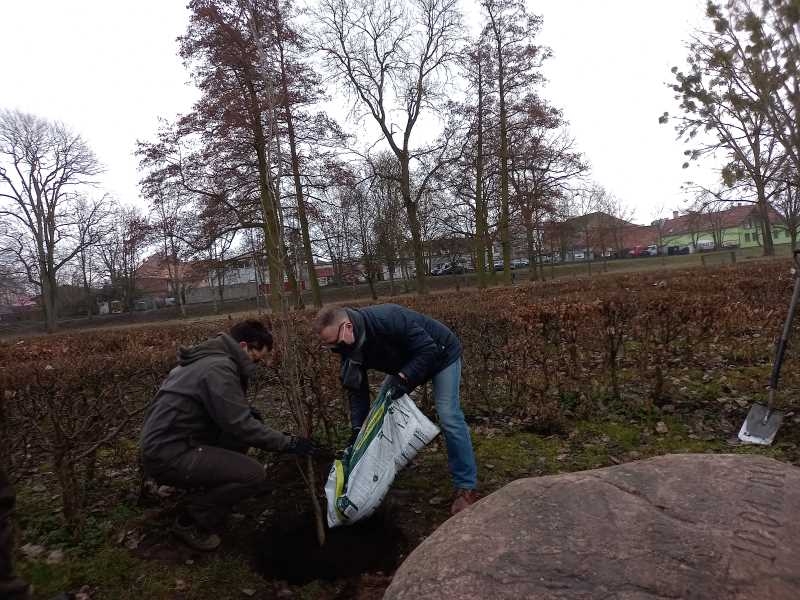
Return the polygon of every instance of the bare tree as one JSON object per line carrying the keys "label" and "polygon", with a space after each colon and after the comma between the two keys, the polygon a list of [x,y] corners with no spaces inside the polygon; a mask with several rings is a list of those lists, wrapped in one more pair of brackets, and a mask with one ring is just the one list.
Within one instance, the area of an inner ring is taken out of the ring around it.
{"label": "bare tree", "polygon": [[386,266],[390,283],[390,295],[395,295],[395,275],[400,259],[400,252],[405,242],[404,232],[405,218],[403,212],[403,203],[398,181],[399,166],[396,159],[392,154],[385,153],[378,156],[372,163],[371,193],[375,203],[375,230],[378,254]]}
{"label": "bare tree", "polygon": [[369,286],[372,299],[377,300],[375,285],[380,269],[380,262],[378,252],[378,242],[376,234],[377,214],[375,207],[375,195],[362,184],[347,190],[345,197],[345,211],[349,213],[351,222],[350,229],[353,233],[357,241],[357,251],[360,256],[364,275]]}
{"label": "bare tree", "polygon": [[111,200],[108,196],[98,200],[92,200],[82,197],[77,200],[75,207],[77,220],[77,232],[80,248],[76,256],[77,264],[86,302],[87,317],[92,318],[94,299],[92,293],[92,288],[98,281],[102,271],[99,248],[100,243],[108,234],[112,226],[110,219],[111,214],[110,209]]}
{"label": "bare tree", "polygon": [[604,188],[598,185],[594,185],[588,188],[580,190],[571,196],[570,211],[575,216],[572,220],[574,226],[583,246],[584,252],[584,259],[587,263],[587,272],[591,277],[592,271],[592,252],[598,242],[602,243],[603,231],[597,225],[597,213],[603,205],[607,194]]}
{"label": "bare tree", "polygon": [[147,217],[134,207],[116,206],[112,213],[112,227],[99,243],[98,248],[106,276],[110,282],[114,296],[121,300],[128,311],[133,310],[136,291],[136,272],[142,261],[144,252],[149,243],[150,227]]}
{"label": "bare tree", "polygon": [[509,175],[514,193],[512,206],[521,212],[525,232],[531,279],[535,280],[541,271],[541,264],[537,265],[537,259],[541,254],[543,221],[546,217],[554,213],[559,200],[579,183],[581,175],[588,169],[588,165],[581,155],[573,149],[574,141],[560,129],[564,123],[560,112],[549,106],[535,95],[529,95],[517,104],[514,117],[510,123],[509,131],[512,149]]}
{"label": "bare tree", "polygon": [[196,238],[192,246],[200,247],[200,252],[206,256],[208,261],[208,276],[213,298],[215,313],[219,313],[224,305],[226,278],[229,254],[236,237],[236,231],[227,226],[224,216],[218,211],[206,210],[201,216],[198,230],[194,232]]}
{"label": "bare tree", "polygon": [[700,212],[696,210],[689,210],[686,215],[687,227],[690,238],[693,252],[697,250],[700,237],[705,228],[704,215]]}
{"label": "bare tree", "polygon": [[150,199],[152,212],[154,216],[151,226],[154,236],[157,236],[161,251],[161,255],[168,272],[171,291],[179,307],[182,316],[186,315],[187,270],[188,266],[187,260],[193,252],[187,240],[190,239],[193,216],[193,211],[187,195],[180,187],[171,185],[158,185],[154,187],[147,183],[143,187],[144,196]]}
{"label": "bare tree", "polygon": [[1,111],[0,116],[0,216],[11,219],[12,224],[7,233],[15,238],[1,245],[14,247],[18,260],[23,264],[29,281],[40,290],[47,332],[53,332],[57,325],[57,273],[76,256],[84,245],[77,234],[76,214],[73,209],[79,187],[91,184],[93,178],[102,171],[94,154],[83,139],[63,125],[17,111]]}
{"label": "bare tree", "polygon": [[482,0],[482,5],[488,16],[484,32],[492,49],[491,59],[494,63],[499,104],[499,143],[500,208],[499,231],[503,256],[504,272],[503,276],[506,283],[511,283],[511,257],[509,186],[510,135],[509,126],[511,107],[515,95],[523,96],[531,92],[531,87],[541,81],[541,75],[537,72],[543,61],[549,56],[549,50],[535,45],[534,40],[541,25],[541,17],[528,13],[524,3],[519,1],[497,0]]}
{"label": "bare tree", "polygon": [[630,207],[621,199],[612,193],[608,193],[602,200],[599,208],[604,214],[604,226],[608,233],[607,241],[611,244],[606,246],[603,253],[604,259],[608,258],[608,251],[613,250],[617,257],[621,257],[627,241],[629,232],[637,226],[631,223],[634,216],[634,209]]}
{"label": "bare tree", "polygon": [[[430,153],[430,149],[412,150],[411,136],[424,108],[432,108],[445,88],[447,66],[457,58],[461,22],[456,0],[378,0],[321,0],[317,10],[320,39],[319,45],[330,69],[378,124],[385,139],[400,164],[400,188],[412,236],[418,294],[425,292],[425,272],[421,231],[418,209],[419,198],[412,195],[411,162]],[[396,131],[394,120],[398,114],[403,122]]]}

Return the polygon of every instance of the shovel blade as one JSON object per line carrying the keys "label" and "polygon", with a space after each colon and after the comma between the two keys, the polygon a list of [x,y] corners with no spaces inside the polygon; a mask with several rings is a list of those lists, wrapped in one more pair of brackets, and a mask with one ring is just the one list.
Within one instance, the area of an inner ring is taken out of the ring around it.
{"label": "shovel blade", "polygon": [[771,410],[766,406],[759,404],[754,404],[751,408],[739,432],[738,437],[741,441],[750,444],[767,445],[771,445],[782,422],[784,415],[783,411]]}

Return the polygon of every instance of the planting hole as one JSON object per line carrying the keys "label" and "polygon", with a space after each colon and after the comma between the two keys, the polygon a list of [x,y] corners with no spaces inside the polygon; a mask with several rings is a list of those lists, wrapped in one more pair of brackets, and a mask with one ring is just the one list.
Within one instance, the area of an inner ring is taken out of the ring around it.
{"label": "planting hole", "polygon": [[380,511],[369,518],[350,526],[327,529],[327,538],[324,546],[319,546],[311,516],[306,515],[285,521],[258,534],[256,538],[255,567],[264,577],[270,579],[286,580],[291,584],[303,584],[319,579],[330,580],[377,572],[390,573],[398,566],[405,543],[405,536],[384,511]]}

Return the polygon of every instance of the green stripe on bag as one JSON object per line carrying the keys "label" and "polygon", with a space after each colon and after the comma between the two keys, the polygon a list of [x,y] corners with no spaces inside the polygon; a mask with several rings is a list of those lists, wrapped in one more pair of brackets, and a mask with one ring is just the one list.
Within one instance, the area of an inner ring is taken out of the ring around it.
{"label": "green stripe on bag", "polygon": [[382,430],[384,419],[386,414],[387,402],[384,393],[376,402],[371,411],[365,426],[363,427],[359,438],[354,445],[352,452],[347,459],[347,472],[349,473],[355,466],[366,451],[369,445]]}
{"label": "green stripe on bag", "polygon": [[338,501],[344,490],[346,479],[342,462],[341,460],[337,460],[334,462],[335,476],[335,496],[334,505],[337,513],[342,520],[346,519],[345,515],[340,510]]}

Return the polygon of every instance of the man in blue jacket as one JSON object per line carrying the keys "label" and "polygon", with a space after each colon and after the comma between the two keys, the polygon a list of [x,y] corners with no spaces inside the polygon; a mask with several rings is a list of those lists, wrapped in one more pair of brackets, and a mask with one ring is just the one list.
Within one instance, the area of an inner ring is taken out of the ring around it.
{"label": "man in blue jacket", "polygon": [[456,490],[451,512],[455,514],[477,501],[477,470],[468,427],[461,409],[459,395],[462,361],[462,348],[457,336],[443,324],[427,316],[395,304],[385,304],[359,308],[324,307],[315,318],[314,329],[324,346],[341,355],[341,381],[348,395],[354,440],[369,410],[370,398],[367,369],[375,369],[388,374],[381,387],[396,397],[406,394],[428,381],[432,381],[435,404],[447,448],[449,469]]}
{"label": "man in blue jacket", "polygon": [[184,488],[202,488],[202,492],[190,494],[185,512],[176,519],[172,531],[191,547],[200,550],[215,550],[221,541],[216,532],[235,503],[259,492],[266,478],[264,466],[246,453],[249,447],[302,455],[315,454],[318,448],[309,440],[270,429],[248,405],[245,394],[249,378],[273,348],[272,333],[258,320],[247,320],[233,325],[229,335],[223,333],[196,346],[180,349],[178,365],[170,373],[157,392],[145,421],[140,441],[142,464],[145,473],[159,483]]}

